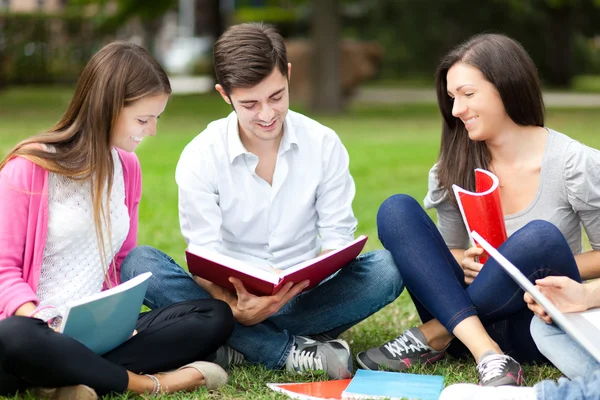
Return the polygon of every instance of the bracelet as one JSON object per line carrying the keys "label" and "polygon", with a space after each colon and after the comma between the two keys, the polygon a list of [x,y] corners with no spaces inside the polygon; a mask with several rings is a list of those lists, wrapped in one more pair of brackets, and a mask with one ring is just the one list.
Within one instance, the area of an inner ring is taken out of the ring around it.
{"label": "bracelet", "polygon": [[153,382],[153,388],[151,393],[149,394],[154,396],[160,394],[162,390],[160,381],[158,379],[156,376],[149,374],[145,374],[145,376],[149,377]]}

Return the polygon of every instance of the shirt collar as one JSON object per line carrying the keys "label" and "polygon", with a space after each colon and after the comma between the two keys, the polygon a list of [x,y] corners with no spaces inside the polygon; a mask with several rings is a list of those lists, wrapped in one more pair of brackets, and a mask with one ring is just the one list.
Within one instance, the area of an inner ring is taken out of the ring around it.
{"label": "shirt collar", "polygon": [[[236,113],[233,110],[228,117],[227,141],[230,165],[239,156],[248,153],[248,151],[243,144],[240,137],[239,126]],[[284,121],[284,131],[278,154],[282,154],[289,150],[293,145],[298,146],[298,140],[293,125],[290,121],[289,110]]]}
{"label": "shirt collar", "polygon": [[236,113],[233,110],[228,117],[227,143],[228,147],[229,161],[231,165],[237,157],[248,152],[244,146],[241,140],[239,133],[239,127]]}

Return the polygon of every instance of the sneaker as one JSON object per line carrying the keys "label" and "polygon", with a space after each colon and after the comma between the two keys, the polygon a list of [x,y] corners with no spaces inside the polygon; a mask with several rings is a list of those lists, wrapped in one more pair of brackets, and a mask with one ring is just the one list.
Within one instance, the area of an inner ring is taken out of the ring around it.
{"label": "sneaker", "polygon": [[482,386],[501,386],[505,385],[518,386],[522,385],[523,372],[520,364],[511,357],[504,354],[498,354],[492,351],[488,351],[481,356],[480,361],[477,366],[477,368],[479,375],[479,384]]}
{"label": "sneaker", "polygon": [[364,368],[369,370],[390,369],[396,371],[406,371],[411,365],[418,364],[428,364],[437,361],[445,356],[447,347],[441,351],[437,351],[427,345],[426,339],[418,328],[414,327],[405,332],[396,338],[383,344],[382,346],[359,353],[356,358],[359,365]]}
{"label": "sneaker", "polygon": [[74,386],[69,386],[51,389],[47,388],[38,388],[31,390],[34,398],[50,400],[97,400],[98,397],[95,391],[90,387],[83,385],[76,385]]}
{"label": "sneaker", "polygon": [[241,364],[245,362],[245,358],[243,354],[234,349],[226,345],[222,345],[224,346],[219,347],[212,357],[208,357],[207,361],[212,362],[220,366],[221,368],[226,369],[232,366]]}
{"label": "sneaker", "polygon": [[454,384],[445,388],[440,395],[439,400],[478,400],[482,399],[491,400],[536,400],[536,389],[532,387],[499,386],[501,387],[480,386],[472,384]]}
{"label": "sneaker", "polygon": [[340,339],[332,340],[324,342],[301,336],[295,336],[295,343],[286,361],[286,370],[300,373],[304,371],[314,371],[321,370],[326,372],[330,379],[346,379],[352,377],[352,360],[349,346],[344,340]]}

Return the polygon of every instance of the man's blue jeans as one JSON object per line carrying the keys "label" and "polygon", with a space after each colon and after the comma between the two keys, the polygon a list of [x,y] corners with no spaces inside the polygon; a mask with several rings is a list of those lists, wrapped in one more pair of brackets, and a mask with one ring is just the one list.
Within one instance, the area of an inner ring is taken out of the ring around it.
{"label": "man's blue jeans", "polygon": [[[600,363],[594,358],[583,348],[555,324],[547,324],[536,316],[531,320],[531,334],[540,352],[562,372],[566,376],[570,379],[590,377],[596,370],[600,370]],[[600,398],[600,390],[598,393]]]}
{"label": "man's blue jeans", "polygon": [[[448,248],[436,226],[416,200],[406,195],[396,195],[387,199],[380,207],[377,217],[379,237],[385,248],[390,251],[423,322],[436,318],[450,332],[467,317],[478,315],[490,335],[504,351],[520,362],[545,361],[532,340],[529,327],[533,314],[527,307],[523,299],[523,291],[494,259],[488,259],[478,276],[470,286],[465,283],[462,269]],[[532,221],[509,237],[498,250],[532,281],[550,275],[564,275],[580,282],[580,277],[574,257],[561,232],[551,223],[543,221]],[[453,343],[450,350],[453,355],[463,355],[466,349]]]}
{"label": "man's blue jeans", "polygon": [[535,385],[537,400],[598,400],[600,397],[600,370],[597,370],[586,377],[581,377],[571,380],[564,378],[559,379],[558,382],[550,381],[543,381]]}
{"label": "man's blue jeans", "polygon": [[[402,279],[389,252],[384,250],[380,250],[362,254],[332,277],[316,287],[297,296],[285,305],[275,314],[261,323],[251,326],[245,326],[235,322],[233,332],[227,344],[244,355],[248,361],[263,365],[270,369],[282,369],[294,343],[294,336],[326,333],[335,336],[379,310],[397,298],[404,288]],[[151,247],[141,246],[132,250],[121,265],[121,277],[123,282],[149,270],[152,273],[144,304],[152,309],[187,300],[209,298],[209,294],[198,285],[187,272],[177,265],[171,257]]]}

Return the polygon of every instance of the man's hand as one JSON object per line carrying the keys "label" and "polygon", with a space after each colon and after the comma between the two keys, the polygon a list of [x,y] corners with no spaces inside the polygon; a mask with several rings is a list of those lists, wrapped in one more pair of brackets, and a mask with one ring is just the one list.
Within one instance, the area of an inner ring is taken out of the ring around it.
{"label": "man's hand", "polygon": [[[589,309],[586,289],[584,285],[564,276],[550,276],[543,279],[536,280],[536,286],[542,293],[549,300],[562,312],[573,312],[584,311]],[[534,313],[548,324],[552,323],[551,317],[546,312],[533,298],[529,293],[525,293],[524,299],[528,306]]]}
{"label": "man's hand", "polygon": [[477,276],[481,270],[484,265],[475,261],[475,257],[481,255],[485,252],[481,247],[473,246],[465,251],[464,258],[461,263],[461,266],[463,270],[466,284],[470,285]]}
{"label": "man's hand", "polygon": [[205,290],[214,298],[220,300],[224,301],[229,304],[232,309],[233,310],[237,303],[237,298],[235,293],[211,282],[202,278],[198,276],[194,276],[193,279]]}
{"label": "man's hand", "polygon": [[309,284],[308,279],[296,284],[289,282],[280,289],[275,295],[269,296],[256,296],[248,292],[241,281],[237,278],[231,277],[229,279],[236,289],[236,293],[230,291],[220,286],[194,275],[194,280],[210,294],[214,298],[227,302],[231,307],[234,317],[240,324],[248,326],[258,324],[277,312],[280,308],[305,289]]}
{"label": "man's hand", "polygon": [[271,296],[256,296],[248,292],[241,281],[233,276],[228,279],[235,287],[237,294],[237,303],[236,307],[232,309],[235,318],[240,324],[248,326],[258,324],[277,312],[280,308],[310,285],[308,280],[295,284],[291,282],[286,283],[277,293]]}

